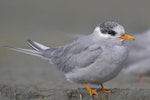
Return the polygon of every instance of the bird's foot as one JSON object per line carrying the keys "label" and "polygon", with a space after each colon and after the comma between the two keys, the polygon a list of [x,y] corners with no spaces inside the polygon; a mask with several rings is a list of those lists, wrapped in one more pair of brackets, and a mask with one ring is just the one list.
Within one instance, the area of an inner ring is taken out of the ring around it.
{"label": "bird's foot", "polygon": [[104,84],[100,84],[101,88],[101,92],[106,93],[110,93],[114,91],[114,89],[105,89],[103,85]]}
{"label": "bird's foot", "polygon": [[110,89],[101,89],[101,92],[106,93],[111,93],[113,91]]}
{"label": "bird's foot", "polygon": [[99,96],[98,95],[98,92],[95,90],[90,88],[88,84],[86,84],[86,88],[87,90],[90,94],[90,96],[95,95]]}

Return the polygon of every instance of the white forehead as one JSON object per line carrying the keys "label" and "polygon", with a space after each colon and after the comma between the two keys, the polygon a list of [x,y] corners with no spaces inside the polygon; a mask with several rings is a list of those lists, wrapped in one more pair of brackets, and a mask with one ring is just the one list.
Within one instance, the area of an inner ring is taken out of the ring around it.
{"label": "white forehead", "polygon": [[125,30],[123,26],[119,25],[118,25],[112,29],[114,30],[114,31],[118,33],[124,34],[125,32]]}

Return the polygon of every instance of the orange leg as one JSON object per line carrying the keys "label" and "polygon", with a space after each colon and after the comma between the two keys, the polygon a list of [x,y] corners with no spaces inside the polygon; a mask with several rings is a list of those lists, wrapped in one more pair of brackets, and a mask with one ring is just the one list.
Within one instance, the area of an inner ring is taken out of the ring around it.
{"label": "orange leg", "polygon": [[144,83],[145,82],[142,75],[139,75],[139,81],[140,83]]}
{"label": "orange leg", "polygon": [[89,87],[88,83],[86,83],[85,86],[87,90],[90,94],[90,96],[95,95],[99,96],[98,95],[98,94],[96,90],[94,90]]}
{"label": "orange leg", "polygon": [[103,84],[100,84],[101,88],[101,92],[106,93],[111,93],[113,91],[109,89],[104,89],[104,88]]}

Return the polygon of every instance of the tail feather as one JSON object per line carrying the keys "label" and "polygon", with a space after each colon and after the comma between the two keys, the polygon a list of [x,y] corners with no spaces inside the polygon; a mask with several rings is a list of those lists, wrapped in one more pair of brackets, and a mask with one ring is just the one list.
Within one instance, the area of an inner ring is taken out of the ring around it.
{"label": "tail feather", "polygon": [[10,46],[6,46],[4,47],[15,51],[16,51],[28,54],[40,57],[44,59],[49,59],[47,57],[43,56],[44,50],[48,49],[50,48],[39,43],[29,40],[28,39],[28,44],[35,50],[27,49],[19,48],[15,48]]}
{"label": "tail feather", "polygon": [[50,47],[45,46],[39,43],[29,40],[28,39],[28,44],[34,49],[32,50],[30,49],[16,48],[9,46],[4,46],[4,47],[15,51],[22,52],[23,53],[32,55],[40,57],[43,59],[49,60],[52,64],[53,63],[50,59],[49,56],[44,56],[44,53],[46,53],[47,49],[50,49]]}
{"label": "tail feather", "polygon": [[41,52],[34,50],[26,49],[20,48],[16,48],[8,46],[6,46],[4,47],[15,51],[16,51],[28,54],[41,57],[42,56]]}

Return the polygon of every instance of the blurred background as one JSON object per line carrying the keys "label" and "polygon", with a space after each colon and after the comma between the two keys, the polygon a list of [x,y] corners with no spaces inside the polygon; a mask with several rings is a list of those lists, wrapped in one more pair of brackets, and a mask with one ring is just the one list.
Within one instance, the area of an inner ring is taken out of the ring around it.
{"label": "blurred background", "polygon": [[[121,24],[125,27],[127,33],[132,34],[142,32],[150,28],[150,12],[149,14],[150,6],[150,1],[148,0],[134,1],[136,0],[115,0],[111,1],[105,0],[1,0],[0,3],[0,83],[8,83],[16,85],[20,85],[21,84],[29,86],[33,86],[37,88],[49,89],[50,88],[73,88],[78,87],[78,85],[67,82],[62,72],[58,71],[56,67],[48,63],[48,61],[42,60],[39,58],[5,49],[1,46],[12,46],[16,47],[29,48],[26,41],[28,39],[30,39],[49,46],[56,46],[63,45],[67,43],[71,42],[76,34],[90,34],[98,23],[109,20],[116,21]],[[106,87],[110,87],[112,88],[116,87],[123,88],[148,88],[149,84],[145,83],[144,85],[139,83],[135,81],[135,78],[130,77],[120,74],[116,78],[106,83]]]}

